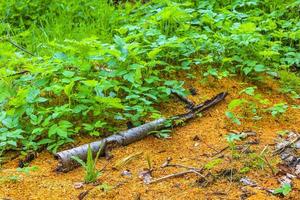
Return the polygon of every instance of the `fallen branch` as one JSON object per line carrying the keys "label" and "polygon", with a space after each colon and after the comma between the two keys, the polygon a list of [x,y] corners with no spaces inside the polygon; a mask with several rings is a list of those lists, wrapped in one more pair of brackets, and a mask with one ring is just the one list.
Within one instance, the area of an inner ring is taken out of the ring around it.
{"label": "fallen branch", "polygon": [[90,146],[94,154],[98,152],[100,147],[102,146],[104,147],[100,154],[103,155],[107,146],[110,145],[115,145],[113,144],[124,146],[140,140],[148,136],[150,132],[160,130],[164,128],[171,126],[166,124],[171,121],[174,126],[176,126],[176,122],[177,120],[185,122],[195,117],[200,113],[215,105],[221,101],[224,100],[227,95],[227,92],[222,92],[211,99],[204,102],[192,108],[189,112],[169,118],[162,118],[149,122],[138,127],[133,128],[110,136],[99,141],[93,142],[89,144],[85,144],[75,148],[59,152],[54,155],[54,156],[59,162],[56,170],[60,172],[67,172],[79,166],[72,158],[74,156],[78,157],[82,160],[86,160],[88,146]]}
{"label": "fallen branch", "polygon": [[190,109],[194,108],[195,105],[193,101],[189,99],[184,96],[181,95],[174,91],[172,91],[172,95],[173,94],[180,100],[187,105],[187,108]]}
{"label": "fallen branch", "polygon": [[8,42],[20,50],[32,56],[36,56],[34,54],[23,47],[19,45],[10,39],[7,39],[7,43]]}
{"label": "fallen branch", "polygon": [[[35,56],[35,54],[34,54],[23,47],[19,45],[15,42],[9,38],[4,38],[3,41],[6,41],[15,47],[24,52],[32,56]],[[13,76],[21,75],[25,74],[29,72],[28,70],[23,70],[19,72],[17,72],[0,78],[14,77]],[[0,40],[1,42],[1,37]]]}

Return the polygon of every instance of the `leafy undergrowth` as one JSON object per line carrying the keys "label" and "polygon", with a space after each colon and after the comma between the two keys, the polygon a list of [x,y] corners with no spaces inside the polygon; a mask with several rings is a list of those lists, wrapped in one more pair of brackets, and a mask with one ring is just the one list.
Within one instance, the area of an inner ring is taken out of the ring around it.
{"label": "leafy undergrowth", "polygon": [[[59,175],[52,172],[55,162],[49,154],[126,129],[126,126],[137,126],[147,121],[177,113],[181,109],[178,102],[174,102],[173,91],[181,95],[187,95],[198,103],[205,100],[219,92],[228,91],[230,95],[225,102],[203,117],[174,130],[165,130],[155,133],[160,139],[151,137],[130,146],[113,150],[114,156],[99,179],[101,184],[89,192],[87,198],[141,198],[152,199],[159,194],[164,198],[179,199],[189,195],[192,199],[203,198],[205,194],[215,198],[226,195],[232,200],[247,195],[254,199],[273,198],[286,195],[294,199],[299,191],[299,180],[293,186],[276,184],[278,157],[270,155],[278,135],[284,136],[290,129],[298,132],[300,100],[299,53],[300,25],[299,18],[300,0],[273,1],[267,0],[201,1],[177,0],[126,1],[88,0],[69,1],[65,0],[8,0],[0,2],[0,164],[4,163],[14,157],[24,158],[42,151],[30,166],[14,170],[16,160],[5,164],[1,173],[1,181],[7,187],[1,187],[1,196],[23,199],[51,197],[72,199],[79,194],[73,183],[82,180],[82,168],[68,174]],[[160,165],[170,156],[176,163],[198,167],[204,166],[207,177],[213,178],[210,182],[191,175],[147,186],[141,183],[137,174],[145,168],[153,168],[152,176],[156,177],[174,172],[178,169],[160,169]],[[243,188],[236,180],[247,175],[265,188],[276,189],[273,195],[254,188]],[[143,152],[143,156],[136,157],[122,169],[113,170],[113,165],[129,155],[141,155],[137,152]],[[245,138],[237,133],[248,130],[256,132],[256,138]],[[91,163],[96,163],[91,158],[90,163],[93,182],[99,173]],[[225,147],[229,147],[216,158],[212,158],[211,154]],[[76,184],[82,192],[93,186]],[[125,178],[120,175],[127,168],[132,173],[126,172]],[[97,166],[104,165],[103,159]],[[196,91],[197,95],[191,96]]]}
{"label": "leafy undergrowth", "polygon": [[[248,102],[253,100],[253,96],[241,92],[246,88],[254,86],[250,83],[235,79],[224,79],[216,81],[211,85],[202,84],[197,81],[187,81],[187,85],[193,85],[197,92],[197,96],[188,96],[198,103],[212,96],[228,87],[229,96],[226,101],[181,127],[172,130],[170,139],[162,139],[151,136],[143,140],[125,147],[116,148],[112,152],[113,158],[108,161],[101,157],[96,168],[101,169],[106,166],[98,180],[99,185],[83,184],[84,169],[80,168],[65,174],[59,174],[52,172],[57,163],[49,153],[43,151],[30,165],[38,170],[29,170],[28,176],[23,172],[17,172],[14,168],[18,165],[17,160],[7,163],[1,173],[3,187],[0,188],[1,198],[7,198],[28,199],[32,198],[39,199],[51,198],[56,199],[76,199],[80,193],[90,190],[84,199],[132,199],[136,198],[147,199],[203,199],[238,199],[242,198],[255,199],[277,199],[283,197],[278,194],[272,194],[263,190],[242,185],[240,179],[246,177],[255,182],[262,187],[279,192],[287,192],[286,199],[297,199],[300,191],[300,181],[296,178],[291,188],[281,188],[277,180],[280,175],[279,156],[272,156],[277,137],[286,130],[299,130],[300,116],[300,110],[291,106],[300,104],[299,100],[294,100],[278,92],[279,88],[277,84],[271,81],[267,81],[261,86],[257,87],[254,93],[270,103],[258,113],[261,118],[256,121],[246,115],[245,109],[235,110],[235,114],[244,117],[240,119],[241,125],[237,125],[223,114],[228,110],[228,106],[234,99],[241,98]],[[198,168],[205,167],[204,173],[207,178],[207,182],[196,175],[190,174],[184,176],[166,180],[158,183],[146,185],[138,175],[150,166],[153,170],[151,177],[155,178],[185,170],[176,167],[161,168],[168,158],[172,158],[171,163]],[[174,98],[168,103],[157,107],[166,116],[179,113],[185,110],[184,106]],[[286,111],[280,115],[272,116],[268,108],[281,102],[287,102],[289,106]],[[248,131],[256,132],[256,135],[245,138],[237,137],[237,132]],[[214,156],[218,152],[229,144],[230,148]],[[94,139],[81,139],[82,144]],[[131,157],[130,161],[123,162],[127,157]],[[270,166],[265,161],[266,156]],[[271,173],[273,168],[275,175]]]}
{"label": "leafy undergrowth", "polygon": [[[161,117],[161,113],[154,106],[169,100],[171,89],[185,96],[189,92],[182,88],[183,82],[178,80],[178,74],[183,73],[190,79],[201,76],[204,82],[209,75],[219,79],[237,75],[259,82],[265,74],[280,80],[283,92],[299,99],[299,77],[296,72],[299,68],[299,1],[230,1],[160,1],[154,0],[144,4],[139,2],[116,5],[109,4],[106,0],[96,1],[81,0],[77,3],[66,1],[29,1],[10,0],[1,3],[0,46],[0,86],[1,90],[0,101],[0,154],[10,150],[16,150],[24,153],[47,148],[51,152],[57,152],[63,145],[74,142],[74,138],[79,135],[88,135],[96,137],[117,131],[128,121],[139,126],[145,119]],[[284,112],[286,106],[280,103],[269,110],[275,115]],[[240,118],[229,108],[226,115],[238,124]],[[254,96],[260,102],[260,97]]]}

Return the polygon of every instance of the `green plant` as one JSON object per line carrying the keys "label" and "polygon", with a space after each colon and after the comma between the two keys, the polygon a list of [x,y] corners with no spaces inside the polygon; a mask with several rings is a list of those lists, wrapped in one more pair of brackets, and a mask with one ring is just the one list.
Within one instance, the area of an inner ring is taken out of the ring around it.
{"label": "green plant", "polygon": [[271,116],[275,117],[282,114],[286,112],[288,108],[288,105],[285,103],[280,103],[276,104],[266,110],[268,111],[273,115]]}
{"label": "green plant", "polygon": [[29,167],[17,168],[17,172],[26,173],[24,174],[29,175],[31,171],[37,171],[39,168],[36,166],[33,166]]}
{"label": "green plant", "polygon": [[226,112],[225,113],[225,114],[230,120],[238,125],[241,125],[241,123],[239,119],[240,118],[236,116],[233,111],[234,111],[234,109],[238,107],[247,102],[245,99],[234,99],[228,104],[228,108]]}
{"label": "green plant", "polygon": [[254,96],[255,92],[255,90],[258,88],[255,86],[253,87],[248,87],[239,92],[239,94],[245,93],[251,96]]}
{"label": "green plant", "polygon": [[244,135],[231,133],[225,136],[225,137],[229,145],[229,147],[231,151],[232,157],[235,158],[239,157],[239,155],[236,151],[236,146],[235,141],[239,141],[244,137],[242,136]]}
{"label": "green plant", "polygon": [[4,183],[9,182],[16,183],[21,180],[21,177],[17,175],[10,175],[8,176],[0,176],[0,183]]}
{"label": "green plant", "polygon": [[77,157],[72,157],[72,159],[73,159],[79,163],[85,170],[85,175],[84,179],[86,183],[92,183],[97,181],[97,179],[101,174],[96,168],[96,164],[99,156],[102,150],[102,147],[100,147],[94,159],[91,147],[89,145],[87,153],[87,158],[86,162]]}
{"label": "green plant", "polygon": [[156,137],[161,138],[165,138],[163,139],[170,138],[170,133],[173,132],[169,129],[162,129],[164,130],[154,131],[153,131],[148,134],[154,134]]}
{"label": "green plant", "polygon": [[240,173],[244,174],[248,173],[251,169],[250,167],[244,167],[240,169]]}
{"label": "green plant", "polygon": [[277,134],[282,136],[286,136],[289,132],[288,130],[281,130],[276,132]]}
{"label": "green plant", "polygon": [[209,170],[212,169],[221,163],[222,163],[223,160],[219,158],[215,159],[214,159],[205,164],[204,168]]}
{"label": "green plant", "polygon": [[236,141],[240,141],[242,137],[242,135],[241,134],[237,134],[231,133],[225,136],[226,139],[229,144],[232,144]]}
{"label": "green plant", "polygon": [[280,77],[280,81],[282,85],[282,91],[286,93],[291,93],[293,97],[298,97],[300,92],[300,77],[296,75],[298,74],[288,72],[288,71],[283,70],[279,72]]}
{"label": "green plant", "polygon": [[[179,93],[187,94],[183,81],[179,81],[177,75],[182,74],[191,78],[202,76],[211,85],[215,84],[211,77],[219,79],[226,77],[238,76],[260,82],[267,76],[278,78],[284,92],[288,92],[297,99],[299,95],[299,46],[298,13],[299,1],[287,1],[276,4],[267,0],[246,2],[236,1],[193,1],[189,0],[163,1],[153,0],[143,4],[139,1],[127,1],[119,5],[114,5],[113,1],[99,0],[80,0],[76,1],[60,0],[34,0],[30,1],[8,0],[1,2],[0,13],[0,155],[10,150],[25,151],[37,150],[45,148],[53,152],[58,151],[63,145],[73,142],[78,135],[102,136],[102,132],[117,132],[126,121],[131,120],[135,126],[140,125],[147,118],[161,115],[156,106],[169,99],[172,89]],[[237,110],[228,108],[226,115],[233,123],[241,124],[241,119],[244,115],[239,116]],[[255,98],[255,87],[249,87],[241,91]],[[236,109],[254,110],[258,107],[247,108],[248,104],[239,104]],[[255,120],[261,118],[254,113]],[[8,41],[14,41],[15,45]]]}
{"label": "green plant", "polygon": [[107,192],[114,188],[113,186],[109,185],[106,183],[102,183],[101,185],[97,186],[97,187],[105,192]]}
{"label": "green plant", "polygon": [[274,194],[281,194],[285,196],[289,194],[292,190],[292,188],[290,184],[286,183],[285,182],[282,186],[281,184],[281,187],[274,190],[273,193]]}

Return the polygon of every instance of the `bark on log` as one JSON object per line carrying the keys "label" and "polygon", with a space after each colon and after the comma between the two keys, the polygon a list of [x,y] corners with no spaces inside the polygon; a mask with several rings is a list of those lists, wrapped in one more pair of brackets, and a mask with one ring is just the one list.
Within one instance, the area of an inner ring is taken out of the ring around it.
{"label": "bark on log", "polygon": [[[150,132],[162,129],[167,127],[166,122],[170,120],[173,122],[177,120],[186,121],[193,118],[197,116],[198,113],[202,112],[215,105],[221,101],[227,96],[227,92],[222,92],[211,99],[206,101],[203,103],[193,107],[189,112],[179,115],[174,116],[170,118],[162,118],[155,120],[134,128],[115,134],[103,139],[89,144],[85,144],[75,148],[59,152],[53,156],[58,160],[58,165],[56,170],[60,172],[67,172],[79,166],[77,162],[72,159],[72,156],[76,156],[83,160],[86,160],[88,145],[90,145],[93,152],[95,155],[99,150],[99,148],[104,147],[101,151],[100,155],[104,155],[105,147],[110,144],[116,144],[124,146],[140,140],[148,136]],[[176,123],[172,125],[176,126]]]}

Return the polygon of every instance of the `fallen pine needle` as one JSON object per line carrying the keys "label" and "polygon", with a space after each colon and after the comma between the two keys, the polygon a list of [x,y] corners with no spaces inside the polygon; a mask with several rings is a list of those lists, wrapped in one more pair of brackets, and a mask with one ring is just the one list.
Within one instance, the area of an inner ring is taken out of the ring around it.
{"label": "fallen pine needle", "polygon": [[194,173],[204,178],[206,178],[203,175],[198,172],[194,170],[189,170],[181,172],[180,172],[164,176],[160,178],[155,179],[148,182],[148,184],[151,184],[163,181],[168,179],[182,176],[190,173]]}
{"label": "fallen pine needle", "polygon": [[114,168],[119,169],[128,164],[134,160],[136,159],[144,153],[142,152],[139,152],[132,154],[126,157],[121,160],[117,161],[117,162],[114,166]]}

